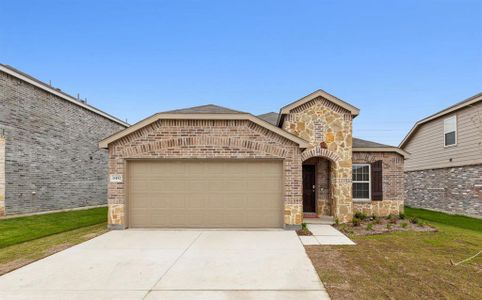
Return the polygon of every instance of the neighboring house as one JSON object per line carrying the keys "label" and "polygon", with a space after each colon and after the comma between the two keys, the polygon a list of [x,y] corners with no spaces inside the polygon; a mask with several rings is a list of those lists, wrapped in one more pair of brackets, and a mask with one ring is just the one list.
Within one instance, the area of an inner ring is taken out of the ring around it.
{"label": "neighboring house", "polygon": [[398,148],[352,138],[352,119],[360,113],[357,108],[323,91],[319,90],[282,108],[279,114],[273,113],[258,116],[213,105],[208,105],[157,113],[101,141],[99,147],[109,149],[109,168],[110,180],[108,193],[109,227],[115,229],[132,227],[299,227],[306,217],[332,216],[342,222],[350,221],[354,211],[363,211],[370,215],[397,214],[403,210],[404,194],[403,164],[405,152]]}
{"label": "neighboring house", "polygon": [[107,173],[107,152],[98,148],[98,142],[107,136],[127,127],[126,123],[56,89],[26,74],[6,65],[0,65],[0,216],[31,213],[90,206],[106,205]]}
{"label": "neighboring house", "polygon": [[482,92],[476,95],[421,120],[416,123],[399,146],[411,154],[405,164],[406,180],[406,203],[411,206],[477,216],[482,216]]}

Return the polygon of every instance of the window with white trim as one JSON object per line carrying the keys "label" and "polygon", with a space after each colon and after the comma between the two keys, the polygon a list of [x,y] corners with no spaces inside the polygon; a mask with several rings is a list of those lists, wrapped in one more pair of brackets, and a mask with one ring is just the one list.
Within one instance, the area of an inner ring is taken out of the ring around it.
{"label": "window with white trim", "polygon": [[355,200],[370,200],[371,195],[370,186],[371,188],[370,168],[370,164],[352,164],[352,198]]}
{"label": "window with white trim", "polygon": [[457,123],[455,114],[454,116],[449,117],[444,119],[444,144],[445,146],[449,146],[456,145],[457,141]]}

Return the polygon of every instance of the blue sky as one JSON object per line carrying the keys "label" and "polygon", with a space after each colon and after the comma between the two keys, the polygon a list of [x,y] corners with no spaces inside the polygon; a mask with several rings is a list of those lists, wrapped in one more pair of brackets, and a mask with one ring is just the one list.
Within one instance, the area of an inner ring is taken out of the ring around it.
{"label": "blue sky", "polygon": [[397,145],[416,120],[472,95],[482,91],[482,1],[447,0],[361,1],[140,1],[26,1],[1,0],[0,5],[0,62],[14,66],[73,95],[79,93],[95,106],[132,123],[159,111],[211,103],[257,114],[278,110],[282,106],[320,88],[360,108],[362,113],[354,122],[354,135],[361,138]]}

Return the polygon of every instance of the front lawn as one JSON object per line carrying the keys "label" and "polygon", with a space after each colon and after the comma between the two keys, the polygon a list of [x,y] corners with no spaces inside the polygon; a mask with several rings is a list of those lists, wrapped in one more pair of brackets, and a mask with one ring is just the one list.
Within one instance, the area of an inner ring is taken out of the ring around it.
{"label": "front lawn", "polygon": [[75,229],[107,222],[107,207],[97,208],[64,212],[53,213],[0,220],[0,249],[9,246],[51,235],[68,231]]}
{"label": "front lawn", "polygon": [[90,209],[56,213],[0,220],[0,275],[4,274],[34,261],[50,255],[104,233],[107,231],[107,208],[94,208]]}
{"label": "front lawn", "polygon": [[456,266],[452,265],[451,261],[458,262],[478,253],[482,248],[482,220],[416,209],[407,208],[405,212],[408,217],[416,217],[424,220],[437,228],[438,232],[396,232],[365,236],[349,236],[358,244],[354,246],[307,246],[306,250],[332,299],[371,299],[375,298],[408,299],[479,299],[482,294],[482,255]]}

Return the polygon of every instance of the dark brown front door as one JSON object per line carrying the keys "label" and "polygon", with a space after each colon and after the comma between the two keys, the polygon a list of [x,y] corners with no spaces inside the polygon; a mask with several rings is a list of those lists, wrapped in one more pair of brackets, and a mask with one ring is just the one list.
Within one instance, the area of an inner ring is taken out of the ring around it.
{"label": "dark brown front door", "polygon": [[315,201],[315,165],[303,165],[302,173],[303,181],[303,212],[316,212]]}

